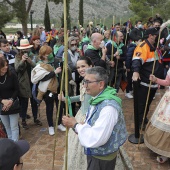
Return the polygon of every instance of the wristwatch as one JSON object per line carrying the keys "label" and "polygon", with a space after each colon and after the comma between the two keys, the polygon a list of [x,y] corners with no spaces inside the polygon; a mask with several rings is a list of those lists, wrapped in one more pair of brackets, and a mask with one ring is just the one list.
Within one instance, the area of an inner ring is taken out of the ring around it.
{"label": "wristwatch", "polygon": [[72,130],[77,134],[79,134],[75,131],[77,130],[75,129],[78,123],[74,123],[76,124],[72,127]]}

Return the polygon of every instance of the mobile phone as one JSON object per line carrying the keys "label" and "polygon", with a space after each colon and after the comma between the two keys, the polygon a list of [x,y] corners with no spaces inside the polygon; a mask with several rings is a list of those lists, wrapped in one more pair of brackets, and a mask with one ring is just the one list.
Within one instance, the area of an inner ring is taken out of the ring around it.
{"label": "mobile phone", "polygon": [[28,59],[28,54],[26,53],[23,54],[27,57],[25,58]]}

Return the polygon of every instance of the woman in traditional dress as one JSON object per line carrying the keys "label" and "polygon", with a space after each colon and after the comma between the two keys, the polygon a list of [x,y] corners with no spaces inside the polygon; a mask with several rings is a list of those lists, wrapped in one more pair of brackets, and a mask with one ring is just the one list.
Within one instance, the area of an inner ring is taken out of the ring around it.
{"label": "woman in traditional dress", "polygon": [[[77,134],[71,129],[70,128],[68,135],[68,163],[67,167],[69,167],[69,170],[83,170],[87,169],[87,164],[86,155],[84,154],[84,150],[82,146],[79,141]],[[89,105],[88,101],[90,100],[91,96],[87,94],[85,94],[85,89],[82,84],[81,82],[80,85],[80,94],[81,95],[77,96],[70,97],[71,102],[77,102],[81,101],[81,107],[75,117],[77,121],[77,122],[82,123],[85,121],[85,115],[88,109]],[[84,77],[86,69],[92,67],[92,63],[90,59],[87,57],[83,57],[79,58],[76,65],[77,69],[78,72],[81,77]],[[58,96],[59,100],[61,100],[65,101],[65,99],[63,95],[61,99],[60,95],[59,94]],[[64,167],[63,168],[64,170]]]}
{"label": "woman in traditional dress", "polygon": [[[144,139],[146,146],[154,152],[160,155],[160,156],[157,157],[157,161],[160,163],[165,163],[163,162],[167,161],[170,156],[170,111],[170,90],[167,90],[166,92],[159,103],[150,120],[147,125],[145,132]],[[164,80],[157,78],[153,75],[150,75],[150,79],[151,81],[163,86],[169,86],[170,84],[170,69],[167,74],[166,79]]]}

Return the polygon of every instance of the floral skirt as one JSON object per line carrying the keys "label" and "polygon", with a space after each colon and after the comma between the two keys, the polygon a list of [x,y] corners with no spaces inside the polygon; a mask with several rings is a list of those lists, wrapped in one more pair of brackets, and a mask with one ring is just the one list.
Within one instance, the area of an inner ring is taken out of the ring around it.
{"label": "floral skirt", "polygon": [[144,136],[144,141],[147,147],[153,151],[154,152],[158,154],[166,157],[170,157],[170,92],[168,89],[164,95],[156,108],[156,109],[150,120],[147,125]]}

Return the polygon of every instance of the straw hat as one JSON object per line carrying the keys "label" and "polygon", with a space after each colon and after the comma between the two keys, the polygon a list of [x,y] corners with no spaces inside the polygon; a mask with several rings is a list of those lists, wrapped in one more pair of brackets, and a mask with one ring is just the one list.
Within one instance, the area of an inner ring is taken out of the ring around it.
{"label": "straw hat", "polygon": [[20,42],[20,46],[17,46],[17,49],[27,49],[33,47],[33,45],[30,45],[29,41],[27,40],[29,39],[21,39]]}

